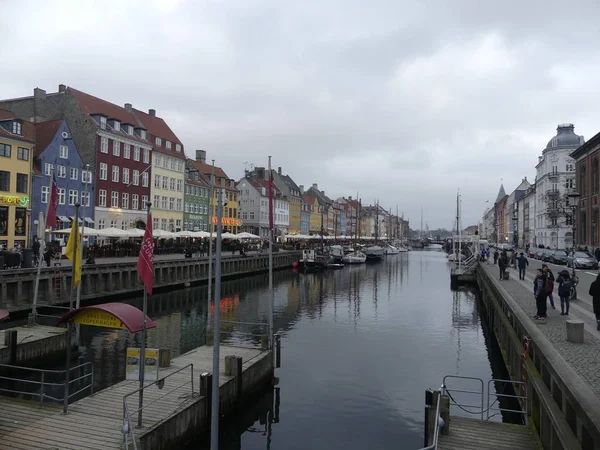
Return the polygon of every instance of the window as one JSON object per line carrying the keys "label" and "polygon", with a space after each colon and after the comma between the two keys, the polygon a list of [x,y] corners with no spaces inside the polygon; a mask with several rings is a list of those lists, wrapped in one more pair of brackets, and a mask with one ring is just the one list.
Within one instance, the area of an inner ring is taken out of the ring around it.
{"label": "window", "polygon": [[100,170],[99,179],[102,180],[107,180],[107,167],[108,167],[106,163],[100,163]]}
{"label": "window", "polygon": [[182,209],[182,199],[177,199],[176,202],[176,209],[177,211],[181,211]]}
{"label": "window", "polygon": [[126,159],[130,159],[130,144],[124,144],[123,149],[123,157]]}
{"label": "window", "polygon": [[58,165],[57,166],[57,176],[60,178],[66,178],[66,166]]}
{"label": "window", "polygon": [[150,160],[150,151],[147,149],[142,150],[144,151],[143,157],[143,161],[145,164],[149,164]]}
{"label": "window", "polygon": [[129,177],[130,173],[129,168],[123,168],[123,172],[122,179],[123,183],[128,185],[129,183]]}
{"label": "window", "polygon": [[67,145],[60,145],[59,152],[59,157],[63,159],[68,159],[68,150],[69,150]]}
{"label": "window", "polygon": [[46,176],[51,176],[54,168],[52,164],[48,163],[45,163],[45,168],[44,172]]}
{"label": "window", "polygon": [[154,195],[154,204],[155,208],[159,208],[160,206],[160,196],[158,195]]}
{"label": "window", "polygon": [[135,210],[139,209],[139,198],[138,194],[132,194],[132,209]]}
{"label": "window", "polygon": [[13,121],[12,126],[12,132],[13,134],[22,135],[22,124],[18,121]]}
{"label": "window", "polygon": [[167,197],[165,196],[163,196],[161,200],[162,200],[161,203],[162,209],[165,210],[167,209]]}
{"label": "window", "polygon": [[183,185],[183,180],[177,180],[177,191],[182,191]]}
{"label": "window", "polygon": [[[145,209],[146,208],[146,204],[148,201],[148,196],[143,194],[142,199],[141,209]],[[156,203],[155,204],[156,206]]]}
{"label": "window", "polygon": [[119,193],[116,191],[112,191],[111,194],[111,207],[118,208],[119,197]]}
{"label": "window", "polygon": [[189,209],[189,203],[186,202],[184,206],[184,211],[185,213],[189,213],[190,212]]}
{"label": "window", "polygon": [[115,156],[119,157],[120,155],[120,142],[116,141],[113,141],[113,156]]}
{"label": "window", "polygon": [[49,186],[42,186],[41,189],[41,203],[45,203],[44,204],[48,202],[49,192]]}
{"label": "window", "polygon": [[102,219],[98,220],[98,229],[100,230],[105,228],[105,219]]}
{"label": "window", "polygon": [[176,186],[175,180],[176,181],[174,178],[170,178],[170,188],[171,190],[175,190]]}
{"label": "window", "polygon": [[176,170],[178,161],[173,158],[171,158],[170,161],[170,166],[171,170]]}
{"label": "window", "polygon": [[99,190],[99,206],[102,207],[106,207],[107,196],[107,192],[108,191],[100,189],[102,190]]}
{"label": "window", "polygon": [[569,171],[574,171],[574,165],[572,163],[568,163],[567,165],[566,163],[566,171],[571,172]]}
{"label": "window", "polygon": [[569,189],[574,189],[575,185],[574,180],[573,178],[570,178],[566,180],[566,188]]}
{"label": "window", "polygon": [[139,161],[140,159],[140,148],[138,146],[134,146],[133,160],[135,161]]}
{"label": "window", "polygon": [[79,176],[79,170],[76,168],[71,167],[70,170],[70,176],[71,180],[78,180]]}
{"label": "window", "polygon": [[168,177],[164,176],[162,178],[162,188],[164,189],[168,189]]}
{"label": "window", "polygon": [[155,230],[159,228],[159,220],[158,218],[154,218],[153,221],[153,229]]}
{"label": "window", "polygon": [[119,182],[119,178],[120,170],[119,166],[113,165],[112,168],[112,181],[115,182]]}
{"label": "window", "polygon": [[0,143],[0,156],[6,157],[9,158],[11,157],[11,145],[5,144]]}
{"label": "window", "polygon": [[181,219],[177,219],[176,222],[176,229],[180,229],[179,230],[181,229],[181,225],[182,221]]}
{"label": "window", "polygon": [[82,206],[89,207],[90,205],[90,193],[88,192],[82,192],[81,195],[81,200]]}
{"label": "window", "polygon": [[176,150],[176,152],[181,152],[181,146],[180,144],[176,144],[175,148]]}
{"label": "window", "polygon": [[101,147],[100,149],[101,153],[109,154],[108,153],[108,138],[104,137],[102,137],[101,140]]}
{"label": "window", "polygon": [[144,172],[142,175],[142,186],[144,187],[148,187],[149,185],[149,177],[148,172]]}
{"label": "window", "polygon": [[17,158],[20,160],[28,161],[29,159],[29,149],[21,147],[18,147],[18,154]]}
{"label": "window", "polygon": [[74,205],[77,203],[78,199],[78,191],[76,190],[69,190],[69,205]]}
{"label": "window", "polygon": [[123,230],[127,230],[128,226],[127,222],[124,220],[123,220],[121,225],[121,229]]}
{"label": "window", "polygon": [[168,219],[165,218],[161,219],[161,229],[164,231],[168,230],[167,229],[167,220]]}
{"label": "window", "polygon": [[159,175],[155,175],[154,187],[159,188],[160,188],[161,180],[161,176]]}
{"label": "window", "polygon": [[110,224],[109,222],[111,228],[116,228],[117,222],[117,221],[113,219],[114,220],[110,220]]}
{"label": "window", "polygon": [[16,182],[17,180],[16,188],[16,192],[21,193],[27,193],[28,191],[28,175],[26,174],[17,173],[17,175]]}
{"label": "window", "polygon": [[132,183],[134,186],[138,186],[139,184],[139,170],[135,169],[133,171],[133,176]]}
{"label": "window", "polygon": [[166,169],[168,168],[168,164],[169,158],[165,157],[162,160],[162,167]]}
{"label": "window", "polygon": [[0,169],[0,191],[10,191],[10,172],[6,171],[1,171]]}
{"label": "window", "polygon": [[120,122],[116,121],[113,121],[113,127],[115,131],[120,131]]}
{"label": "window", "polygon": [[155,167],[160,167],[161,165],[161,156],[158,154],[156,154],[154,158],[154,163]]}
{"label": "window", "polygon": [[142,139],[146,139],[146,130],[142,130],[144,129],[140,130],[140,138]]}
{"label": "window", "polygon": [[92,181],[92,172],[90,171],[82,170],[82,183],[87,184],[91,183]]}
{"label": "window", "polygon": [[250,212],[250,220],[254,220],[255,218],[255,214],[254,212]]}
{"label": "window", "polygon": [[125,209],[129,209],[129,193],[124,193],[126,192],[122,193],[122,201],[121,208]]}
{"label": "window", "polygon": [[170,141],[166,141],[165,144],[165,145],[167,149],[171,149],[171,143]]}
{"label": "window", "polygon": [[127,127],[127,132],[129,135],[133,135],[134,130],[133,126],[129,125]]}
{"label": "window", "polygon": [[58,198],[60,206],[65,204],[66,196],[66,192],[64,188],[58,188]]}
{"label": "window", "polygon": [[172,197],[170,197],[169,200],[169,210],[174,210],[175,203],[175,199]]}
{"label": "window", "polygon": [[160,146],[162,145],[162,141],[161,138],[157,137],[155,139],[155,145]]}
{"label": "window", "polygon": [[100,128],[102,129],[106,129],[107,118],[102,116],[100,118]]}

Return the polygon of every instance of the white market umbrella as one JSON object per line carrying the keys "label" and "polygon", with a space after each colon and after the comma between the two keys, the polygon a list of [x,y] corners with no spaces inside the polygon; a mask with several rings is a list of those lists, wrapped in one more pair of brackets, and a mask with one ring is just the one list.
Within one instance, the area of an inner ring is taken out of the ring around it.
{"label": "white market umbrella", "polygon": [[118,238],[128,237],[125,230],[120,229],[113,227],[112,227],[100,230],[96,230],[97,234],[96,235],[101,237]]}
{"label": "white market umbrella", "polygon": [[127,237],[143,237],[145,233],[145,230],[134,228],[131,228],[123,231]]}
{"label": "white market umbrella", "polygon": [[[206,238],[210,237],[210,233],[209,233],[205,231],[195,231],[190,233],[191,235],[191,237],[200,238]],[[214,234],[213,235],[214,237]]]}
{"label": "white market umbrella", "polygon": [[[79,227],[79,231],[80,235],[87,236],[102,236],[102,234],[101,233],[105,230],[100,230],[92,228],[86,227]],[[66,229],[53,231],[53,234],[70,234],[71,230],[71,228]],[[38,234],[39,232],[39,223],[38,225]]]}
{"label": "white market umbrella", "polygon": [[193,237],[193,231],[178,231],[180,232],[176,232],[173,234],[177,237],[182,237],[186,238]]}
{"label": "white market umbrella", "polygon": [[234,234],[227,232],[223,233],[222,232],[221,238],[224,239],[237,239],[237,236]]}
{"label": "white market umbrella", "polygon": [[175,237],[174,234],[174,233],[158,229],[154,229],[153,232],[153,237],[158,238],[168,238]]}
{"label": "white market umbrella", "polygon": [[260,237],[254,234],[246,232],[241,232],[240,234],[239,232],[236,236],[237,239],[259,239]]}

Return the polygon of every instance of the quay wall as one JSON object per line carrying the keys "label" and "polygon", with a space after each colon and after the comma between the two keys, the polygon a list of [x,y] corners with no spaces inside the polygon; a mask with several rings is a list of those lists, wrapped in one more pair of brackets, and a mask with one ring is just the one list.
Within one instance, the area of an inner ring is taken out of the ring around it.
{"label": "quay wall", "polygon": [[[92,265],[84,265],[82,269],[81,292],[82,301],[99,299],[108,300],[112,297],[122,295],[141,294],[143,286],[138,277],[135,261],[100,263]],[[183,258],[171,260],[154,260],[154,289],[177,287],[187,283],[194,284],[208,281],[209,263],[208,259],[187,259]],[[0,308],[13,312],[27,311],[31,309],[37,268],[0,271]],[[38,305],[43,306],[68,304],[71,290],[72,276],[71,266],[58,266],[47,268],[42,268],[38,296]],[[243,257],[224,257],[221,266],[223,278],[239,277],[261,273],[268,271],[268,254]],[[290,267],[301,256],[299,251],[273,253],[273,266],[276,270]]]}
{"label": "quay wall", "polygon": [[[538,436],[545,450],[600,450],[600,414],[597,398],[589,387],[563,358],[529,317],[497,280],[479,266],[476,271],[477,284],[486,310],[482,312],[495,335],[511,378],[515,381],[521,381],[525,377],[528,395],[529,426]],[[526,336],[530,338],[527,359],[523,358],[523,343]]]}

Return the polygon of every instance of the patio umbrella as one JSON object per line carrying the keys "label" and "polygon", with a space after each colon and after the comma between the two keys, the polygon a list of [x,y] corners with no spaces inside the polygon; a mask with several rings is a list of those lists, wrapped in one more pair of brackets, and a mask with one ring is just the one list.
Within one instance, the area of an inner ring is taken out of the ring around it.
{"label": "patio umbrella", "polygon": [[[80,227],[79,229],[79,233],[84,236],[103,236],[102,232],[105,230],[100,230],[92,228],[86,227]],[[70,234],[71,230],[70,228],[66,229],[53,231],[54,234]]]}
{"label": "patio umbrella", "polygon": [[221,234],[222,239],[237,239],[237,236],[234,234],[227,232]]}
{"label": "patio umbrella", "polygon": [[254,234],[246,232],[241,232],[236,235],[237,239],[259,239],[260,237]]}

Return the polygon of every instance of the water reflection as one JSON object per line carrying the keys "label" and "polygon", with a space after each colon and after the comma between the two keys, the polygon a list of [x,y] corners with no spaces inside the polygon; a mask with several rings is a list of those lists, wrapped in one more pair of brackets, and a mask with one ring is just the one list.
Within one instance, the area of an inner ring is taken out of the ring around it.
{"label": "water reflection", "polygon": [[[254,407],[232,422],[222,448],[263,449],[360,449],[417,448],[421,443],[424,389],[439,386],[444,375],[451,374],[479,377],[486,380],[500,374],[501,361],[492,336],[483,332],[476,295],[469,291],[452,292],[449,288],[449,266],[444,254],[439,252],[412,252],[389,257],[381,264],[354,266],[321,274],[300,274],[287,271],[274,273],[275,299],[274,326],[283,335],[282,368],[278,370],[281,420],[274,428],[266,416],[275,417],[275,400],[261,398]],[[206,286],[154,295],[149,303],[150,315],[159,326],[149,331],[148,347],[168,347],[175,356],[207,342],[206,322],[214,307],[207,309]],[[257,326],[236,324],[231,322],[267,322],[269,299],[267,274],[223,283],[223,298],[219,305],[224,321],[224,342],[257,342],[262,329]],[[96,363],[97,389],[124,378],[125,347],[139,345],[139,339],[124,332],[85,327],[82,331],[84,357]],[[141,307],[141,299],[132,299],[133,304]],[[202,439],[188,447],[197,449]]]}

